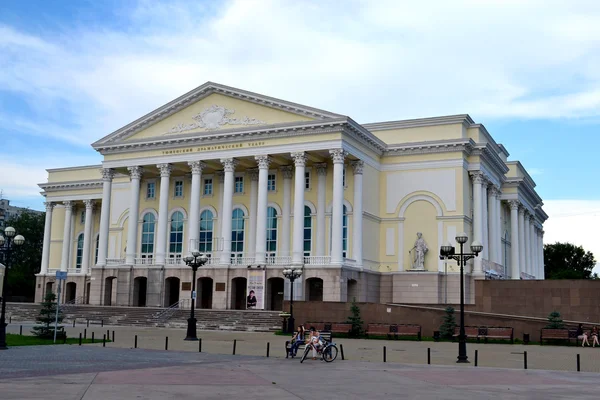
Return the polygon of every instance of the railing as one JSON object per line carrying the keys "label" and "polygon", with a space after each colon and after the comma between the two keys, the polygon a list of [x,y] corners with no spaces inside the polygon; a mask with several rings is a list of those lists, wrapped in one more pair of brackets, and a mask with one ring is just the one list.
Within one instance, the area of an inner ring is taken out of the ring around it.
{"label": "railing", "polygon": [[123,258],[107,258],[106,261],[106,265],[121,265],[125,264],[125,259]]}
{"label": "railing", "polygon": [[85,304],[85,297],[83,296],[79,296],[72,300],[66,302],[60,305],[60,308],[62,312],[68,312],[75,306],[81,304]]}
{"label": "railing", "polygon": [[164,323],[168,321],[173,315],[177,310],[184,309],[189,309],[191,300],[189,299],[182,299],[169,307],[153,315],[153,317],[157,323]]}
{"label": "railing", "polygon": [[304,259],[304,263],[308,265],[327,265],[331,263],[331,257],[329,256],[305,256]]}
{"label": "railing", "polygon": [[231,257],[231,264],[234,265],[251,265],[255,263],[255,257]]}
{"label": "railing", "polygon": [[290,265],[292,260],[292,256],[267,256],[266,260],[266,264],[269,265]]}
{"label": "railing", "polygon": [[169,254],[168,258],[166,260],[166,264],[169,265],[185,265],[185,264],[182,259],[182,255],[179,253],[177,254]]}
{"label": "railing", "polygon": [[154,258],[152,257],[148,258],[136,258],[134,259],[134,263],[137,265],[152,265],[154,262]]}

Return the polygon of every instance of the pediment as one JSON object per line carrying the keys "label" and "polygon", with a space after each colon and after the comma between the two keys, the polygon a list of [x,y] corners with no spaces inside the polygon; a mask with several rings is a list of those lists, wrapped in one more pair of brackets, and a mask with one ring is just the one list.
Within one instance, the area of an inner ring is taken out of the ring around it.
{"label": "pediment", "polygon": [[216,84],[209,82],[122,128],[93,144],[97,149],[107,145],[115,145],[121,143],[129,143],[153,138],[164,139],[175,136],[188,135],[210,135],[226,130],[240,130],[262,126],[267,126],[319,120],[325,120],[342,117],[341,115],[240,90]]}

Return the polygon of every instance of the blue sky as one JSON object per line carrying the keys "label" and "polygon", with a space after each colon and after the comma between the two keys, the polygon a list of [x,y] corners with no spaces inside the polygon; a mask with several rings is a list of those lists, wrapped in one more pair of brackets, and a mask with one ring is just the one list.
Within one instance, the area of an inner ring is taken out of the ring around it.
{"label": "blue sky", "polygon": [[[552,218],[547,225],[547,239],[568,240],[595,247],[595,231],[587,231],[600,213],[600,186],[595,184],[599,171],[596,160],[600,137],[600,2],[478,0],[399,2],[392,0],[348,0],[341,9],[336,1],[237,0],[220,2],[182,1],[41,1],[1,0],[0,5],[0,161],[4,172],[0,178],[0,188],[13,204],[41,209],[43,200],[36,184],[46,180],[45,168],[97,163],[102,159],[91,149],[90,144],[143,114],[209,80],[348,115],[360,122],[369,122],[462,113],[468,113],[479,122],[529,170]],[[575,225],[570,215],[585,216],[584,226]]]}

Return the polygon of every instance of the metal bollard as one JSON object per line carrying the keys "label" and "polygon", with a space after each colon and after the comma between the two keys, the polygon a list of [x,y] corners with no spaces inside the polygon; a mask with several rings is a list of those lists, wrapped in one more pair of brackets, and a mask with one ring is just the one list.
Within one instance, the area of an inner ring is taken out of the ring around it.
{"label": "metal bollard", "polygon": [[268,342],[267,341],[267,347],[266,356],[268,359],[269,355],[270,347],[270,343]]}
{"label": "metal bollard", "polygon": [[527,369],[527,351],[524,351],[524,369]]}
{"label": "metal bollard", "polygon": [[10,315],[9,318],[9,323],[12,323],[12,315]]}
{"label": "metal bollard", "polygon": [[21,324],[20,327],[19,335],[22,335],[22,328],[23,328]]}
{"label": "metal bollard", "polygon": [[168,350],[168,335],[165,340],[165,350]]}
{"label": "metal bollard", "polygon": [[80,331],[79,336],[79,346],[83,345],[82,344],[82,334]]}
{"label": "metal bollard", "polygon": [[345,360],[343,346],[344,345],[340,344],[340,349],[342,360]]}
{"label": "metal bollard", "polygon": [[103,318],[101,321],[101,327],[105,326],[103,324]]}
{"label": "metal bollard", "polygon": [[66,332],[63,337],[63,344],[66,344],[67,342],[67,337]]}
{"label": "metal bollard", "polygon": [[74,319],[73,322],[73,327],[75,327],[76,321],[76,319]]}
{"label": "metal bollard", "polygon": [[84,329],[84,339],[87,339],[87,329]]}
{"label": "metal bollard", "polygon": [[135,336],[134,344],[134,348],[138,349],[137,348],[138,342],[138,338],[136,334]]}
{"label": "metal bollard", "polygon": [[106,335],[106,339],[109,340],[110,340],[110,332],[111,331],[107,330]]}
{"label": "metal bollard", "polygon": [[237,341],[238,340],[234,339],[233,346],[233,353],[231,354],[235,355],[236,353],[236,345]]}
{"label": "metal bollard", "polygon": [[87,327],[89,327],[89,318],[87,321]]}
{"label": "metal bollard", "polygon": [[106,335],[103,335],[103,347],[106,347]]}
{"label": "metal bollard", "polygon": [[474,366],[477,367],[478,365],[478,351],[476,348],[475,352],[474,361],[475,359],[474,364],[475,362]]}
{"label": "metal bollard", "polygon": [[581,371],[580,364],[580,354],[578,354],[576,355],[577,367],[577,372],[580,372]]}
{"label": "metal bollard", "polygon": [[387,359],[386,354],[386,346],[383,346],[383,361],[384,363],[388,360],[385,359]]}
{"label": "metal bollard", "polygon": [[430,350],[432,349],[428,348],[427,349],[427,364],[430,365],[431,363],[431,354]]}
{"label": "metal bollard", "polygon": [[93,344],[94,342],[94,332],[92,332],[91,341]]}
{"label": "metal bollard", "polygon": [[199,347],[198,352],[202,352],[202,340],[203,339],[199,338]]}
{"label": "metal bollard", "polygon": [[114,344],[115,340],[115,332],[113,329],[112,334],[112,341]]}

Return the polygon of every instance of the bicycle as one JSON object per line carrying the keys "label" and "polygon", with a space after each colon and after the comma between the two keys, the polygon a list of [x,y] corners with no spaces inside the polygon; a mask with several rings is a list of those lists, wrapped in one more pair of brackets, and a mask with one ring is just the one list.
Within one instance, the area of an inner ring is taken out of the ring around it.
{"label": "bicycle", "polygon": [[[317,349],[317,352],[321,355],[321,359],[326,362],[331,362],[336,359],[338,354],[338,350],[336,344],[332,342],[327,342],[321,349]],[[305,346],[305,349],[303,355],[300,362],[303,363],[310,351],[314,346],[314,344],[310,343]]]}

